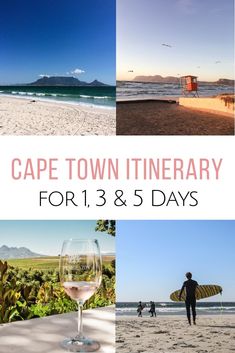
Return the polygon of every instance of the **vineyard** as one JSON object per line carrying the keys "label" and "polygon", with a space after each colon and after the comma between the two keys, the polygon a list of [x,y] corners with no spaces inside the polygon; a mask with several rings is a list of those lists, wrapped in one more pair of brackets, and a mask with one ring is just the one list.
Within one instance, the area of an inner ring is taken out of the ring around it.
{"label": "vineyard", "polygon": [[[59,257],[49,257],[47,258],[24,259],[16,260],[9,260],[9,262],[2,262],[0,259],[0,323],[5,323],[20,320],[24,320],[38,317],[42,317],[55,314],[61,314],[76,310],[78,304],[69,298],[62,288],[59,281],[58,265]],[[113,304],[115,301],[115,259],[104,258],[103,265],[103,274],[101,286],[98,290],[85,304],[84,309],[99,307]]]}

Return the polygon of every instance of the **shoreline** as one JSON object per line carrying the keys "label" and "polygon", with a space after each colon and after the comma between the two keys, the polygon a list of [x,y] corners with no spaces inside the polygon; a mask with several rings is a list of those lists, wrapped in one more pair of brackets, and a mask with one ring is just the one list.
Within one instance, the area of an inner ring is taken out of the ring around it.
{"label": "shoreline", "polygon": [[[149,319],[157,319],[158,317],[170,319],[171,318],[175,318],[173,319],[180,318],[184,318],[186,321],[186,308],[184,314],[159,314],[157,311],[157,316],[152,318],[148,315],[142,317],[142,318],[137,316],[137,314],[133,315],[123,315],[119,316],[116,312],[116,318],[120,318],[126,320],[130,319],[130,318],[139,320],[140,319],[144,320]],[[220,313],[211,314],[205,313],[207,314],[203,314],[197,311],[197,319],[200,319],[200,317],[207,318],[214,318],[229,317],[233,317],[234,321],[234,326],[235,324],[235,314],[234,312],[230,314],[218,314]]]}
{"label": "shoreline", "polygon": [[158,95],[160,96],[152,95],[148,95],[150,96],[134,97],[117,97],[116,103],[129,103],[133,102],[138,103],[151,101],[155,101],[159,102],[164,101],[169,102],[167,101],[175,102],[179,102],[180,95],[172,96],[174,95],[165,96],[167,95]]}
{"label": "shoreline", "polygon": [[4,94],[0,93],[0,98],[3,97],[17,99],[21,100],[22,99],[32,101],[47,102],[49,103],[62,104],[74,106],[88,107],[98,109],[116,110],[116,106],[108,106],[89,103],[72,101],[68,101],[58,100],[51,98],[43,98],[32,96],[26,96],[22,95],[18,96],[16,95]]}
{"label": "shoreline", "polygon": [[[213,317],[218,316],[216,317],[229,316],[235,316],[235,314],[234,312],[230,313],[226,312],[218,313],[219,312],[213,313],[209,312],[211,313],[206,312],[204,313],[199,310],[197,310],[197,313],[198,317]],[[185,312],[183,313],[165,313],[157,312],[156,310],[157,317],[168,317],[166,318],[173,317],[177,318],[180,317],[185,317],[186,313],[186,311],[184,310]],[[133,318],[139,319],[139,318],[136,313],[134,314],[118,314],[116,311],[116,319],[135,319]],[[144,314],[143,313],[142,319],[151,319],[150,314],[148,313]]]}
{"label": "shoreline", "polygon": [[78,104],[73,104],[61,102],[53,102],[48,100],[34,99],[26,97],[7,97],[0,94],[0,135],[87,135],[115,135],[116,131],[116,109],[109,109]]}
{"label": "shoreline", "polygon": [[116,353],[131,353],[136,352],[151,353],[155,352],[168,353],[166,352],[185,353],[231,353],[235,348],[234,344],[235,332],[235,314],[231,315],[197,315],[197,325],[188,326],[186,315],[180,315],[158,316],[155,318],[139,318],[135,317],[131,318],[130,317],[116,318]]}

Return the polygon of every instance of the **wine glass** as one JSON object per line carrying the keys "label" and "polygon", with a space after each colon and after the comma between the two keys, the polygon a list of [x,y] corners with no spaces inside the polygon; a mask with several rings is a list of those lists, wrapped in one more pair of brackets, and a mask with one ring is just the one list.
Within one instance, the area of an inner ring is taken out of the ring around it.
{"label": "wine glass", "polygon": [[67,350],[73,352],[92,352],[98,350],[100,346],[99,342],[89,339],[83,335],[82,320],[82,310],[84,302],[92,296],[101,284],[102,274],[102,268],[100,251],[98,242],[97,240],[79,239],[65,240],[63,244],[60,259],[60,281],[65,291],[73,300],[77,301],[78,307],[78,334],[73,338],[67,338],[62,342],[62,346]]}

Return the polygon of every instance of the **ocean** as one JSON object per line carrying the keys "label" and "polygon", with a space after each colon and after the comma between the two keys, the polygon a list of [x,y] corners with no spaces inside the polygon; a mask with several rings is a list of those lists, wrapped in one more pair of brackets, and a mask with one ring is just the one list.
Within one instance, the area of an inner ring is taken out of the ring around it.
{"label": "ocean", "polygon": [[45,87],[41,86],[0,86],[0,94],[5,95],[16,97],[25,97],[33,99],[45,100],[52,101],[68,103],[90,105],[108,108],[115,108],[116,102],[116,87],[112,86],[92,87],[85,87],[49,86]]}
{"label": "ocean", "polygon": [[[162,83],[144,83],[125,81],[117,81],[117,100],[124,100],[139,99],[148,98],[150,99],[164,96],[165,97],[176,97],[182,96],[181,89],[179,84],[175,84],[169,83],[170,84]],[[199,87],[198,91],[199,97],[214,96],[223,93],[233,93],[233,87],[229,86],[222,85],[202,84],[199,83]]]}
{"label": "ocean", "polygon": [[[235,314],[235,302],[203,302],[197,301],[197,313],[200,315],[223,314]],[[156,302],[156,311],[157,315],[185,315],[186,311],[185,310],[185,303],[165,302]],[[137,308],[138,302],[116,302],[116,312],[117,316],[137,316]],[[142,312],[143,316],[149,316],[149,303]]]}

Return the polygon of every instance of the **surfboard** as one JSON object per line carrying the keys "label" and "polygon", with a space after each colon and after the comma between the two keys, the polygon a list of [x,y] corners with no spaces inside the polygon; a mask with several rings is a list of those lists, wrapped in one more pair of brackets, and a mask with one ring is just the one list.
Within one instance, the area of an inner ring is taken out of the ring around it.
{"label": "surfboard", "polygon": [[137,308],[137,312],[139,312],[145,309],[146,305],[147,304],[143,304],[142,306],[142,310],[139,310],[139,308]]}
{"label": "surfboard", "polygon": [[[222,293],[222,287],[218,285],[199,285],[196,289],[196,299],[198,300],[206,298]],[[177,290],[172,293],[171,292],[170,299],[173,301],[179,302],[179,301],[185,301],[186,297],[186,293],[185,288],[182,294],[181,299],[182,300],[179,300],[179,298],[180,290]]]}

